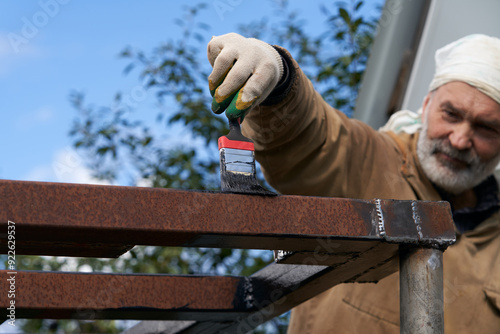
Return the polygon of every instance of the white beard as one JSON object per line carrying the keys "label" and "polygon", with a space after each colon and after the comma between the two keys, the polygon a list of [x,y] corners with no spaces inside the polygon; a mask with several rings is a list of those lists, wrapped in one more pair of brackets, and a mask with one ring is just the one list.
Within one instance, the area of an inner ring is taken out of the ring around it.
{"label": "white beard", "polygon": [[[428,125],[427,117],[425,118],[417,145],[417,154],[423,169],[426,175],[432,182],[445,191],[455,195],[460,194],[466,190],[471,189],[478,185],[494,172],[495,168],[500,160],[500,154],[489,161],[485,162],[481,162],[476,152],[472,149],[464,150],[460,151],[452,147],[448,139],[429,139],[427,135]],[[446,154],[451,157],[467,162],[467,167],[460,169],[455,168],[452,164],[447,164],[437,158],[436,154],[441,152]]]}

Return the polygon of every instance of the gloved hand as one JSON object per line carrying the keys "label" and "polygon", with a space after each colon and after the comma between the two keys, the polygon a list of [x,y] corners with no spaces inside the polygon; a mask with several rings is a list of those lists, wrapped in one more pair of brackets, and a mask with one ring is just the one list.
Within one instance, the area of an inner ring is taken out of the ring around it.
{"label": "gloved hand", "polygon": [[264,100],[273,90],[283,74],[283,65],[280,54],[269,44],[253,38],[247,38],[235,33],[230,33],[222,36],[213,37],[207,48],[208,58],[213,70],[208,78],[210,91],[213,97],[212,109],[215,113],[219,114],[226,110],[226,116],[230,119],[238,119],[242,121],[245,115],[255,106]]}

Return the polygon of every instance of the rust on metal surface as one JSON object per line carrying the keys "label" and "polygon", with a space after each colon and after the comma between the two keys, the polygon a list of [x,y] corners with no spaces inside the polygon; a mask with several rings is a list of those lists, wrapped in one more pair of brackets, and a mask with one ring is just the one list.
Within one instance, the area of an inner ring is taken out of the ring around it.
{"label": "rust on metal surface", "polygon": [[[393,259],[398,246],[394,244],[379,242],[374,246],[361,252],[356,256],[333,266],[307,265],[285,265],[273,264],[248,277],[147,275],[138,274],[69,273],[34,271],[18,271],[14,274],[16,318],[52,318],[63,319],[68,318],[89,319],[194,320],[205,322],[200,326],[209,326],[215,329],[238,326],[257,326],[256,319],[261,323],[271,319],[337,284],[345,282],[362,282],[367,275],[381,279],[390,273],[383,266]],[[3,270],[1,274],[0,290],[9,291],[9,271]],[[7,293],[0,296],[0,307],[5,317],[10,300]]]}
{"label": "rust on metal surface", "polygon": [[[291,264],[273,264],[249,277],[218,277],[123,274],[99,274],[28,272],[19,271],[16,280],[16,314],[19,318],[144,319],[198,320],[182,331],[192,333],[242,332],[285,312],[337,284],[345,282],[375,282],[397,270],[397,253],[399,245],[429,246],[444,249],[456,239],[449,204],[444,202],[369,200],[292,196],[265,197],[182,190],[9,181],[0,181],[0,228],[7,230],[8,220],[16,223],[16,254],[115,257],[137,245],[209,247],[283,250],[278,262]],[[7,243],[6,234],[0,234],[0,246],[5,253]],[[0,306],[6,311],[8,301],[6,295],[0,297]],[[0,289],[7,291],[7,280],[0,282]],[[3,270],[2,277],[9,274]]]}
{"label": "rust on metal surface", "polygon": [[[30,238],[25,240],[23,235],[22,237],[16,240],[16,246],[17,254],[28,255],[67,256],[79,257],[116,258],[120,256],[133,248],[135,245],[125,245],[109,243],[94,243],[83,241],[79,242],[58,240],[54,241],[47,241],[38,239],[34,240]],[[44,235],[49,233],[50,229],[40,232]],[[0,238],[0,245],[5,248]],[[58,233],[56,230],[54,233]]]}
{"label": "rust on metal surface", "polygon": [[243,293],[242,277],[177,276],[163,275],[70,273],[52,272],[18,271],[13,275],[3,269],[0,273],[0,289],[7,292],[0,295],[0,305],[4,319],[11,299],[8,298],[9,284],[8,278],[13,276],[15,280],[15,302],[16,318],[67,319],[71,318],[86,319],[169,319],[201,320],[206,319],[222,321],[233,320],[246,311],[246,305],[236,298]]}
{"label": "rust on metal surface", "polygon": [[[317,197],[291,196],[268,197],[166,189],[32,182],[1,180],[0,185],[0,228],[4,228],[9,220],[16,222],[16,231],[19,235],[16,248],[18,254],[116,257],[134,245],[177,246],[318,251],[318,240],[334,237],[363,240],[367,239],[410,242],[418,244],[423,239],[442,240],[443,245],[451,244],[454,234],[449,205],[445,202],[431,202],[419,203],[416,212],[422,219],[433,217],[426,222],[422,239],[412,217],[411,210],[407,211],[405,205],[411,209],[412,201],[382,201],[381,207],[385,216],[385,235],[378,230],[380,224],[375,201]],[[6,251],[6,235],[0,235],[0,250]],[[65,247],[49,246],[63,243]]]}

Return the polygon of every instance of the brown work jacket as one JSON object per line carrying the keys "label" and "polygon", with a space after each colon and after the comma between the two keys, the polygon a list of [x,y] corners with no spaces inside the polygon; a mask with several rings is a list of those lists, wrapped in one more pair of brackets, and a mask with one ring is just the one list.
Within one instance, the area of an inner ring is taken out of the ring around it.
{"label": "brown work jacket", "polygon": [[[362,122],[347,117],[327,104],[317,92],[292,58],[287,54],[287,58],[296,70],[291,87],[284,98],[272,105],[256,107],[243,121],[243,132],[255,141],[256,156],[269,183],[282,194],[291,194],[368,199],[377,198],[407,200],[442,200],[422,170],[416,154],[417,135],[397,135],[391,132],[378,132]],[[475,229],[457,237],[457,242],[444,252],[444,301],[446,333],[500,333],[500,212],[482,223]],[[289,330],[291,334],[324,333],[399,333],[399,277],[396,273],[376,283],[361,284],[357,283],[341,284],[293,309]]]}

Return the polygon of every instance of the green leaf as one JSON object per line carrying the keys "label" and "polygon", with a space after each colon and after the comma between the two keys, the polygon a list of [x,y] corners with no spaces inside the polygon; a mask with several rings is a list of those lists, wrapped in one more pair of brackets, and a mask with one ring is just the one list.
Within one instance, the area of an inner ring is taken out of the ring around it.
{"label": "green leaf", "polygon": [[101,147],[97,149],[97,154],[102,155],[106,154],[110,149],[110,147]]}
{"label": "green leaf", "polygon": [[349,27],[351,23],[351,19],[349,13],[343,8],[339,8],[338,14],[344,21]]}

